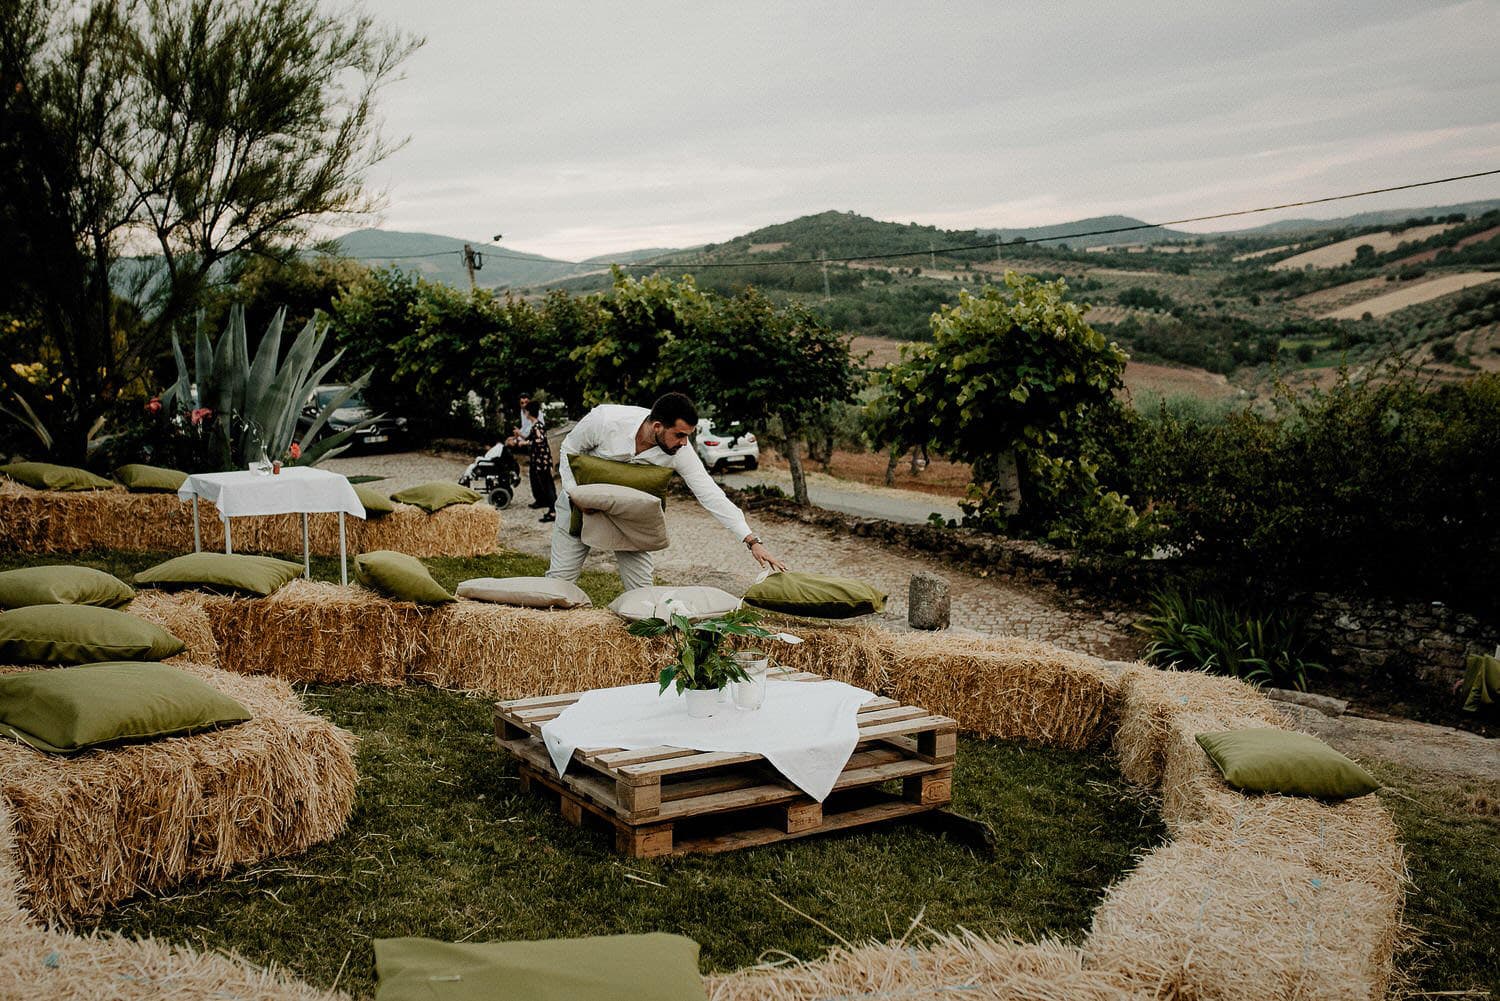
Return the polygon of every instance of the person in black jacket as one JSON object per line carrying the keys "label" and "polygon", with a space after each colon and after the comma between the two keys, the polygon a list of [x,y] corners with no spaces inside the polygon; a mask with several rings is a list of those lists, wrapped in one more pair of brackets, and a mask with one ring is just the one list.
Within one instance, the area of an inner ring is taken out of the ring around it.
{"label": "person in black jacket", "polygon": [[529,446],[529,469],[530,485],[534,500],[530,507],[539,509],[546,508],[545,514],[539,519],[542,523],[555,521],[555,508],[557,493],[553,477],[554,464],[546,434],[546,425],[540,414],[540,403],[535,400],[528,400],[525,406],[525,413],[531,420],[525,441]]}

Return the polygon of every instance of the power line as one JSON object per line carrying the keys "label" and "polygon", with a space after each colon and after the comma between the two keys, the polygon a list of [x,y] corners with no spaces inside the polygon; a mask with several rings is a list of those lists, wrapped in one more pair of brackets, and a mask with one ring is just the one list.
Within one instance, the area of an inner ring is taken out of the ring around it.
{"label": "power line", "polygon": [[[1002,246],[1012,247],[1159,228],[1256,214],[1455,182],[1500,174],[1499,168],[1478,172],[1240,210],[1236,210],[1166,221],[1039,237],[1018,237]],[[845,263],[913,257],[929,254],[998,249],[997,238],[981,243],[937,248],[921,251],[892,252],[849,256],[737,262],[659,263],[609,264],[626,270],[639,269],[661,270],[666,268],[692,270],[812,264]],[[605,262],[580,262],[519,256],[492,247],[485,252],[494,256],[533,263],[575,267],[605,267]],[[354,258],[358,260],[392,260],[462,254],[462,249],[428,254]]]}

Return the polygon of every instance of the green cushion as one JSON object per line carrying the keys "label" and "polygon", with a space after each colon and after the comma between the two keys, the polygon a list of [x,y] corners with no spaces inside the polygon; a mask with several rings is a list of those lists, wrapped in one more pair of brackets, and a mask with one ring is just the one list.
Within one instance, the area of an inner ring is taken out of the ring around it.
{"label": "green cushion", "polygon": [[159,492],[176,493],[189,474],[177,470],[142,464],[127,464],[119,467],[114,471],[114,477],[131,492]]}
{"label": "green cushion", "polygon": [[698,969],[699,944],[683,936],[653,933],[523,942],[449,943],[419,938],[375,939],[374,944],[378,982],[376,1001],[706,1001],[706,990]]}
{"label": "green cushion", "polygon": [[1492,705],[1500,701],[1500,659],[1480,654],[1469,655],[1463,690],[1467,693],[1463,711],[1476,713],[1481,705]]}
{"label": "green cushion", "polygon": [[801,616],[835,619],[846,618],[883,611],[887,595],[872,586],[856,579],[789,571],[769,575],[766,579],[755,584],[744,595],[744,603],[766,610]]}
{"label": "green cushion", "polygon": [[303,573],[303,564],[266,556],[209,552],[198,552],[171,559],[135,574],[134,579],[137,584],[164,589],[200,588],[214,591],[268,596]]}
{"label": "green cushion", "polygon": [[394,505],[390,497],[370,487],[360,484],[353,484],[354,489],[361,503],[365,509],[367,517],[373,517],[394,512]]}
{"label": "green cushion", "polygon": [[361,583],[394,599],[429,604],[441,604],[455,601],[454,596],[434,580],[425,566],[414,557],[396,551],[380,550],[360,555],[357,559],[357,577]]}
{"label": "green cushion", "polygon": [[0,663],[43,663],[76,664],[113,660],[161,660],[183,652],[184,643],[153,623],[118,610],[78,604],[47,604],[28,606],[0,613]]}
{"label": "green cushion", "polygon": [[1344,799],[1365,795],[1380,788],[1381,783],[1354,762],[1315,737],[1275,728],[1253,728],[1233,731],[1200,733],[1195,737],[1229,784],[1244,791],[1311,796],[1328,799]]}
{"label": "green cushion", "polygon": [[0,466],[0,473],[35,489],[69,491],[112,489],[115,484],[84,469],[38,462],[21,462]]}
{"label": "green cushion", "polygon": [[29,671],[0,676],[0,731],[44,752],[66,754],[102,745],[187,734],[251,719],[251,714],[243,705],[189,674],[163,664],[124,661],[91,664],[62,670]]}
{"label": "green cushion", "polygon": [[459,504],[473,504],[482,498],[480,494],[468,488],[453,482],[435,481],[411,487],[390,495],[390,499],[396,502],[418,506],[430,512],[435,512],[447,506]]}
{"label": "green cushion", "polygon": [[115,577],[103,571],[88,567],[63,565],[22,568],[0,572],[0,609],[49,604],[75,604],[117,608],[130,602],[135,596],[134,590]]}
{"label": "green cushion", "polygon": [[[604,483],[626,486],[663,499],[674,472],[673,467],[642,463],[624,462],[583,455],[568,455],[569,467],[578,485]],[[581,534],[582,514],[575,505],[570,505],[571,513],[569,532],[575,537]]]}

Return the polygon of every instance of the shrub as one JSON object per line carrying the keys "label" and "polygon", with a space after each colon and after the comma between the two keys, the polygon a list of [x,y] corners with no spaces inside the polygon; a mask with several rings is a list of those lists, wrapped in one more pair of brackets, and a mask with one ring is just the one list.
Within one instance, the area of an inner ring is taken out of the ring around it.
{"label": "shrub", "polygon": [[1151,640],[1144,657],[1148,662],[1177,669],[1193,669],[1228,675],[1253,683],[1306,690],[1309,675],[1325,669],[1323,664],[1306,659],[1310,646],[1304,614],[1241,609],[1213,595],[1189,595],[1170,589],[1153,594],[1150,614],[1134,625]]}

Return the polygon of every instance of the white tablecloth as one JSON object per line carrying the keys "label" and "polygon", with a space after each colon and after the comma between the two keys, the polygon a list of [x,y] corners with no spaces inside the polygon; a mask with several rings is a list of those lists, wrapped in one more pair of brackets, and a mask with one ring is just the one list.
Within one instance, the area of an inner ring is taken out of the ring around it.
{"label": "white tablecloth", "polygon": [[742,712],[727,701],[713,718],[698,719],[688,716],[682,699],[671,689],[659,697],[656,683],[590,691],[542,728],[542,737],[559,775],[565,771],[575,749],[601,747],[633,749],[663,745],[705,751],[750,752],[760,754],[793,784],[820,803],[827,797],[858,742],[857,714],[859,706],[872,697],[872,693],[840,682],[799,682],[770,680],[762,709]]}
{"label": "white tablecloth", "polygon": [[342,512],[363,519],[367,512],[345,476],[312,467],[288,467],[274,475],[263,475],[249,470],[189,475],[177,493],[182,501],[188,501],[197,496],[214,503],[223,517],[301,513]]}

